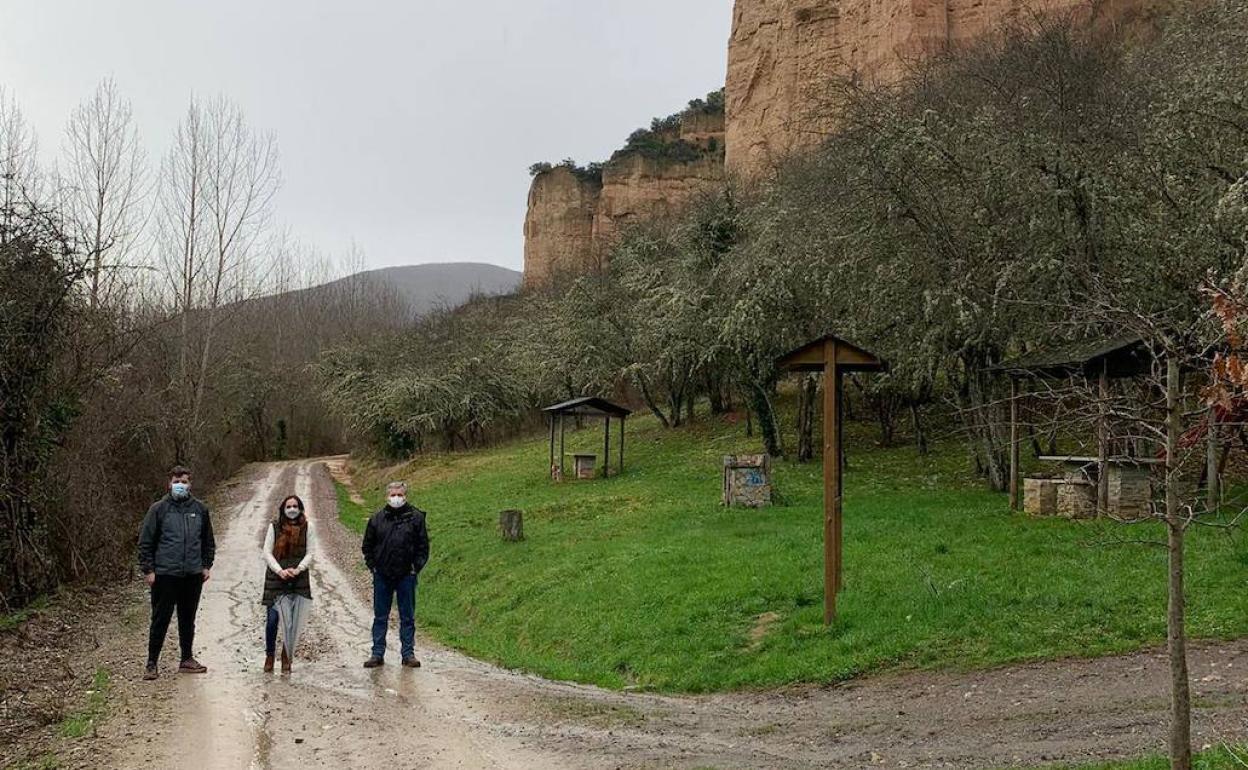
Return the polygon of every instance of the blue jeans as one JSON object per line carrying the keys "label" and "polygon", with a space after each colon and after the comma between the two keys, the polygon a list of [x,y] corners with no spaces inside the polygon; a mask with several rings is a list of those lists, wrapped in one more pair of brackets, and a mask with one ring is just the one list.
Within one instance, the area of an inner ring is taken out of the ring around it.
{"label": "blue jeans", "polygon": [[272,658],[275,654],[276,642],[279,624],[279,615],[276,609],[271,605],[267,607],[265,634],[266,655]]}
{"label": "blue jeans", "polygon": [[414,657],[416,576],[410,574],[398,579],[390,579],[376,572],[373,575],[373,593],[374,619],[372,627],[372,656],[383,659],[386,648],[386,636],[392,603],[397,593],[398,612],[400,620],[399,632],[402,658]]}

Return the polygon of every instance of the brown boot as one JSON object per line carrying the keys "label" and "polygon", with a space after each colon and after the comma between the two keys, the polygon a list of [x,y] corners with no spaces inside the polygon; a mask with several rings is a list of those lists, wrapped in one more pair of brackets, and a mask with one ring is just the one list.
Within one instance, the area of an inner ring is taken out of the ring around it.
{"label": "brown boot", "polygon": [[263,672],[269,673],[273,672],[274,668],[274,655],[266,655],[264,663]]}
{"label": "brown boot", "polygon": [[178,670],[181,673],[199,674],[206,673],[208,669],[193,658],[184,659],[180,664]]}
{"label": "brown boot", "polygon": [[292,666],[292,661],[284,647],[281,652],[281,670],[283,673],[287,673],[291,672]]}

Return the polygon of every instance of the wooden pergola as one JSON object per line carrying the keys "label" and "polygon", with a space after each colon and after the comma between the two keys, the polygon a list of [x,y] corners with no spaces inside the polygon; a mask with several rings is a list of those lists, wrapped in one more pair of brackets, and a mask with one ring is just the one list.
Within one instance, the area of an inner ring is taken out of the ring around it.
{"label": "wooden pergola", "polygon": [[[1106,405],[1110,380],[1135,377],[1150,373],[1154,364],[1154,355],[1146,341],[1137,334],[1117,338],[1076,344],[1066,348],[1021,359],[995,367],[1010,377],[1010,436],[1008,485],[1010,510],[1021,509],[1020,452],[1018,405],[1020,394],[1019,381],[1026,379],[1067,379],[1081,377],[1090,382],[1097,382],[1101,404],[1097,422],[1097,458],[1085,458],[1098,469],[1096,500],[1097,512],[1108,510],[1109,490],[1107,467],[1110,461],[1109,417]],[[1041,456],[1041,460],[1070,461],[1081,459],[1057,456]]]}
{"label": "wooden pergola", "polygon": [[562,476],[565,470],[565,429],[564,418],[569,415],[584,417],[602,418],[604,422],[603,463],[603,477],[609,476],[610,469],[611,429],[611,421],[614,417],[619,420],[619,438],[618,473],[623,473],[624,463],[625,420],[633,412],[629,409],[599,397],[580,397],[546,407],[542,411],[550,415],[550,469],[555,467],[556,432],[558,432],[559,448],[558,465]]}
{"label": "wooden pergola", "polygon": [[841,408],[842,377],[844,373],[878,371],[887,367],[883,361],[868,351],[830,334],[809,342],[779,359],[778,364],[782,370],[804,372],[822,372],[824,380],[823,415],[824,547],[824,622],[828,625],[835,619],[836,599],[842,585],[842,493],[843,489]]}

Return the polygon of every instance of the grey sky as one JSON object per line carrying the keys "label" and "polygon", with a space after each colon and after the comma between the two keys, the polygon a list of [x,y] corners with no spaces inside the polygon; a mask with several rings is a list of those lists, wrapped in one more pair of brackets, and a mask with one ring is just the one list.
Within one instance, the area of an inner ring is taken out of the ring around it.
{"label": "grey sky", "polygon": [[650,117],[677,111],[687,100],[723,85],[732,0],[478,0],[474,2],[275,0],[0,0],[0,83],[12,91],[37,130],[45,157],[58,150],[69,111],[110,74],[131,102],[152,162],[160,158],[192,92],[206,97],[223,93],[241,105],[254,127],[277,135],[285,180],[277,204],[277,218],[299,237],[329,253],[343,252],[353,238],[366,252],[370,266],[471,259],[520,268],[528,164],[538,160],[601,160]]}

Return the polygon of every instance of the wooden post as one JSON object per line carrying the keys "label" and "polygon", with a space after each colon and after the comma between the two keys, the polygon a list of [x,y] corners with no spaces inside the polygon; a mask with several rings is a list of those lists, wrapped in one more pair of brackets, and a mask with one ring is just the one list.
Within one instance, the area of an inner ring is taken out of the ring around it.
{"label": "wooden post", "polygon": [[1010,438],[1009,461],[1009,506],[1011,511],[1018,511],[1020,507],[1020,441],[1018,419],[1018,403],[1019,391],[1017,378],[1010,376]]}
{"label": "wooden post", "polygon": [[605,418],[604,437],[604,457],[603,474],[604,478],[609,477],[610,457],[610,425],[611,419],[608,414]]}
{"label": "wooden post", "polygon": [[625,439],[624,437],[626,421],[626,417],[620,416],[620,423],[619,450],[619,457],[618,466],[620,475],[622,475],[624,470],[624,445]]}
{"label": "wooden post", "polygon": [[1108,416],[1109,413],[1108,402],[1109,395],[1107,361],[1103,361],[1099,379],[1098,396],[1099,400],[1098,419],[1098,468],[1097,491],[1097,516],[1108,513],[1109,486],[1108,471],[1109,439]]}
{"label": "wooden post", "polygon": [[556,414],[551,413],[550,418],[550,436],[549,461],[547,471],[548,475],[553,475],[555,459],[555,430]]}
{"label": "wooden post", "polygon": [[1215,405],[1210,405],[1207,420],[1206,473],[1206,510],[1215,512],[1220,506],[1220,483],[1219,472],[1220,468],[1219,451],[1220,439]]}
{"label": "wooden post", "polygon": [[561,478],[566,478],[565,459],[566,455],[565,446],[565,434],[566,430],[565,425],[564,416],[561,412],[559,415],[559,460],[560,474]]}
{"label": "wooden post", "polygon": [[839,412],[840,392],[840,373],[837,363],[836,340],[829,338],[824,341],[824,396],[823,400],[824,434],[823,459],[824,493],[824,560],[825,576],[824,621],[829,624],[836,618],[836,595],[840,587],[841,547],[840,535],[841,531],[841,444]]}

